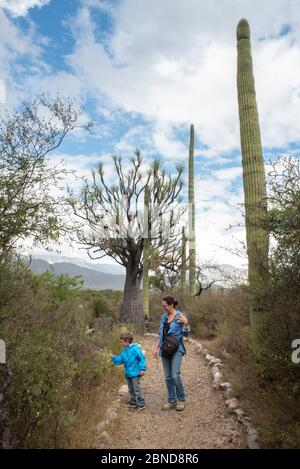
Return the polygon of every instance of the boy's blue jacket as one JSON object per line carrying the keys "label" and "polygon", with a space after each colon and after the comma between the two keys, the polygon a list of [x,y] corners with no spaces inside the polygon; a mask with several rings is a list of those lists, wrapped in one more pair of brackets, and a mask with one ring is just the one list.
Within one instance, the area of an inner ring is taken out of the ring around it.
{"label": "boy's blue jacket", "polygon": [[[188,336],[188,335],[190,331],[190,327],[189,326],[186,330],[183,325],[183,324],[178,318],[181,314],[182,313],[178,310],[177,309],[174,319],[170,324],[170,327],[167,335],[172,335],[176,337],[180,343],[178,349],[182,354],[185,354],[185,350],[183,345],[182,342],[182,336]],[[161,318],[160,323],[159,329],[159,333],[157,337],[160,343],[160,346],[159,355],[162,356],[163,336],[163,327],[164,323],[167,319],[168,315],[167,313],[164,313]]]}
{"label": "boy's blue jacket", "polygon": [[125,370],[125,378],[131,378],[139,376],[141,371],[146,371],[146,361],[145,356],[141,348],[137,343],[134,343],[123,349],[120,355],[112,357],[112,361],[115,365],[119,366],[124,364]]}

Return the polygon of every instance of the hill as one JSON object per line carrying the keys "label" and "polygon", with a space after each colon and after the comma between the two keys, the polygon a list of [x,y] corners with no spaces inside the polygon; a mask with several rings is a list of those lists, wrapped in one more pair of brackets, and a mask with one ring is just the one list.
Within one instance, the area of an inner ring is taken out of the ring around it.
{"label": "hill", "polygon": [[34,273],[41,274],[47,271],[52,271],[55,275],[66,274],[70,276],[81,276],[84,281],[84,289],[100,290],[110,289],[115,290],[123,290],[125,280],[125,276],[123,275],[100,272],[95,270],[80,266],[67,262],[52,263],[51,264],[44,260],[38,259],[33,259],[29,267]]}

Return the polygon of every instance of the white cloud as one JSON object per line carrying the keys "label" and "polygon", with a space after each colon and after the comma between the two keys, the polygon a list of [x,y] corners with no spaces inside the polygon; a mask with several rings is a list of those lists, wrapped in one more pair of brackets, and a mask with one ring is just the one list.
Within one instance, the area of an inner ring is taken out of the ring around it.
{"label": "white cloud", "polygon": [[242,167],[240,166],[238,167],[227,168],[220,170],[216,171],[215,174],[216,178],[220,180],[230,181],[231,182],[235,180],[238,177],[242,175]]}
{"label": "white cloud", "polygon": [[[7,69],[7,63],[9,64],[19,56],[29,56],[36,58],[40,55],[41,51],[40,47],[35,44],[33,40],[32,31],[29,30],[28,34],[23,34],[4,13],[0,8],[0,58],[3,66]],[[3,73],[2,69],[0,73]]]}
{"label": "white cloud", "polygon": [[[75,50],[65,59],[73,68],[73,73],[59,72],[46,75],[35,71],[26,93],[42,89],[77,95],[82,101],[89,95],[102,104],[105,97],[102,113],[113,114],[118,109],[131,113],[140,113],[145,117],[164,124],[153,126],[152,140],[157,150],[165,152],[167,157],[180,157],[185,149],[172,129],[173,125],[194,123],[201,142],[208,147],[202,152],[206,157],[219,158],[240,146],[236,83],[236,46],[235,31],[238,20],[245,15],[249,19],[252,32],[253,57],[263,142],[266,147],[286,146],[292,141],[300,141],[300,122],[298,116],[300,104],[300,37],[296,35],[300,25],[300,4],[294,0],[274,0],[270,6],[266,1],[263,5],[257,0],[223,0],[221,9],[219,1],[189,0],[184,3],[180,0],[174,0],[171,10],[169,2],[165,0],[152,4],[142,0],[124,0],[113,6],[106,1],[94,0],[82,0],[76,15],[69,23],[75,39]],[[12,24],[2,16],[3,31],[2,36],[2,72],[15,54],[27,53],[37,54],[39,50],[31,38],[22,36]],[[91,10],[94,6],[111,13],[114,20],[114,32],[100,43],[96,24],[92,21]],[[24,11],[31,6],[44,5],[43,1],[5,1],[5,5]],[[287,23],[292,28],[290,33],[282,37],[276,37]],[[8,99],[16,95],[13,89]],[[6,44],[9,36],[11,45]]]}
{"label": "white cloud", "polygon": [[[23,33],[5,13],[0,8],[0,79],[4,80],[6,91],[6,102],[0,105],[0,110],[13,107],[19,104],[22,99],[32,97],[31,88],[25,84],[30,81],[24,77],[29,70],[38,70],[39,76],[50,70],[48,66],[41,58],[43,48],[37,43],[37,39],[35,33],[34,28],[30,26],[27,33]],[[21,60],[27,64],[17,64]],[[41,92],[41,87],[38,91]],[[27,93],[25,95],[25,88]]]}
{"label": "white cloud", "polygon": [[82,178],[86,178],[91,179],[91,173],[93,169],[95,169],[100,162],[104,163],[105,178],[112,183],[114,177],[113,164],[111,156],[107,154],[95,153],[87,155],[88,154],[78,154],[56,153],[51,155],[50,160],[50,164],[57,165],[61,168],[63,168],[70,172],[75,170],[77,179],[70,173],[67,179],[63,181],[63,183],[67,182],[71,187],[77,186],[77,188],[82,186]]}
{"label": "white cloud", "polygon": [[[165,132],[153,136],[159,147],[166,149],[170,126],[183,123],[187,125],[193,121],[199,132],[201,142],[207,145],[206,155],[222,155],[240,147],[236,81],[236,26],[241,17],[247,17],[251,25],[254,66],[264,146],[286,146],[292,141],[300,141],[300,122],[298,118],[300,98],[300,39],[296,32],[300,25],[300,4],[294,0],[274,0],[268,3],[255,0],[223,0],[221,8],[218,0],[208,2],[196,0],[173,0],[171,9],[168,0],[151,3],[139,0],[124,0],[111,9],[115,24],[112,36],[103,43],[97,42],[93,32],[95,28],[88,8],[92,1],[81,2],[85,6],[79,10],[75,23],[77,42],[74,53],[67,58],[78,76],[82,76],[84,80],[91,89],[100,90],[111,100],[111,105],[119,107],[128,112],[135,112],[152,119],[165,122]],[[291,25],[291,32],[283,37],[277,37],[286,23]],[[176,154],[181,152],[180,142],[173,141]],[[103,6],[102,2],[93,1],[93,6]]]}
{"label": "white cloud", "polygon": [[241,268],[246,262],[245,258],[233,256],[231,250],[237,250],[241,247],[241,243],[245,243],[245,231],[243,227],[243,218],[240,212],[236,210],[231,206],[221,201],[216,200],[210,203],[207,209],[196,216],[196,238],[197,254],[201,264],[205,263],[208,259],[220,264],[230,264]]}
{"label": "white cloud", "polygon": [[233,167],[215,171],[207,176],[201,175],[196,175],[195,180],[196,220],[196,236],[197,252],[201,263],[211,260],[221,264],[231,264],[241,268],[245,263],[245,259],[233,256],[229,250],[240,248],[240,243],[245,243],[245,233],[243,215],[242,216],[243,209],[244,197],[243,190],[240,184],[236,187],[231,185],[240,177],[242,172],[240,167]]}
{"label": "white cloud", "polygon": [[37,7],[41,8],[43,6],[49,3],[51,1],[49,0],[0,0],[0,7],[6,10],[11,14],[14,16],[25,16],[30,8]]}
{"label": "white cloud", "polygon": [[[113,6],[104,0],[82,0],[75,17],[68,21],[75,40],[74,51],[65,59],[73,69],[73,73],[59,72],[43,76],[38,72],[30,82],[30,89],[33,93],[41,88],[47,91],[61,90],[63,94],[76,94],[83,101],[88,96],[93,96],[100,114],[113,117],[121,116],[119,111],[139,114],[154,122],[151,138],[155,148],[169,158],[179,158],[185,154],[182,142],[177,139],[173,126],[194,123],[200,142],[206,146],[203,155],[214,160],[218,158],[221,163],[223,156],[240,147],[236,79],[236,44],[235,31],[239,19],[245,15],[250,21],[259,112],[264,146],[286,146],[292,141],[300,141],[300,122],[298,118],[300,103],[300,39],[295,32],[300,22],[300,5],[294,0],[273,0],[272,5],[260,3],[256,0],[223,0],[221,9],[218,1],[190,0],[184,3],[180,0],[174,0],[171,11],[169,2],[165,0],[151,5],[143,0],[124,0]],[[94,6],[112,14],[114,21],[113,35],[103,37],[103,43],[99,42],[99,31],[92,19],[91,10]],[[283,37],[277,37],[284,24],[290,24],[293,29]]]}
{"label": "white cloud", "polygon": [[118,155],[121,154],[122,156],[126,155],[127,156],[132,157],[137,148],[142,151],[143,156],[147,156],[148,152],[147,150],[150,148],[152,143],[151,136],[147,127],[143,125],[136,125],[129,129],[115,145],[115,149]]}
{"label": "white cloud", "polygon": [[295,116],[299,115],[300,107],[300,42],[295,44],[290,37],[283,37],[266,43],[256,56],[256,85],[260,115],[262,138],[264,145],[268,147],[284,147],[288,146],[290,142],[300,141],[300,124],[299,119]]}
{"label": "white cloud", "polygon": [[[187,157],[188,141],[184,145],[177,135],[177,129],[182,126],[187,130],[193,121],[198,141],[205,146],[196,152],[199,163],[207,170],[210,164],[230,164],[230,168],[216,170],[207,177],[198,177],[196,185],[196,197],[199,208],[197,219],[198,232],[197,236],[198,250],[201,257],[220,256],[220,262],[235,263],[229,256],[214,246],[232,246],[232,232],[227,230],[228,226],[242,222],[239,204],[243,204],[243,194],[237,178],[241,178],[240,155],[232,156],[240,149],[236,75],[236,25],[243,16],[249,20],[252,36],[252,48],[257,96],[263,143],[266,147],[286,147],[293,141],[300,142],[300,0],[273,0],[269,3],[258,0],[185,0],[150,2],[143,0],[122,0],[116,3],[98,0],[81,0],[76,16],[69,23],[74,39],[74,51],[65,59],[72,72],[36,73],[29,86],[24,83],[24,89],[55,91],[59,90],[64,94],[79,96],[80,102],[91,96],[99,115],[117,127],[125,117],[141,114],[146,124],[136,124],[120,138],[111,137],[117,152],[127,156],[139,145],[148,159],[149,154],[161,153],[169,163]],[[10,64],[9,46],[6,38],[10,38],[13,54],[18,55],[34,46],[34,41],[25,38],[7,20],[2,22],[6,28],[1,37],[6,49],[0,49],[0,66]],[[92,8],[99,8],[113,17],[114,27],[110,37],[93,22]],[[87,169],[83,156],[73,162],[82,172]],[[236,228],[235,235],[243,241],[245,233],[243,228]],[[284,36],[279,35],[287,24],[290,28]],[[111,166],[107,167],[111,176]]]}
{"label": "white cloud", "polygon": [[187,144],[186,146],[180,141],[176,138],[176,134],[172,126],[162,122],[158,122],[154,125],[153,134],[153,145],[156,151],[167,159],[180,160],[187,160],[188,152]]}

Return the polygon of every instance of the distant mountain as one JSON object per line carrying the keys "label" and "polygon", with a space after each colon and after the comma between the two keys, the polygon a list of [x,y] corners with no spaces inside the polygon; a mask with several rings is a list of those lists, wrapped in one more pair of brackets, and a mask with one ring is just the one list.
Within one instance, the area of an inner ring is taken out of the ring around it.
{"label": "distant mountain", "polygon": [[[30,270],[37,274],[42,274],[48,270],[51,270],[50,265],[49,263],[43,260],[37,259],[33,259],[29,265]],[[26,266],[28,261],[27,259],[26,259],[25,258]]]}
{"label": "distant mountain", "polygon": [[44,260],[38,259],[33,259],[29,267],[35,274],[41,274],[47,271],[52,271],[55,275],[66,274],[73,277],[76,276],[81,276],[84,281],[83,287],[86,289],[101,290],[107,289],[118,290],[123,290],[125,281],[125,275],[118,275],[100,272],[73,264],[68,262],[51,263],[51,264]]}
{"label": "distant mountain", "polygon": [[[83,259],[74,257],[68,257],[50,253],[49,254],[33,256],[32,262],[30,267],[35,273],[40,274],[48,270],[53,271],[55,275],[66,274],[73,276],[82,276],[84,283],[84,288],[89,289],[101,290],[106,289],[123,290],[125,281],[125,269],[117,264],[103,264],[99,263],[95,264],[87,262]],[[247,279],[247,271],[241,268],[235,267],[229,264],[222,264],[217,266],[222,273],[209,269],[204,269],[203,273],[207,276],[205,277],[204,284],[213,280],[218,280],[212,288],[219,288],[222,286],[228,286],[227,278],[236,279]]]}
{"label": "distant mountain", "polygon": [[98,263],[87,262],[87,261],[81,258],[75,257],[71,257],[63,256],[58,254],[54,254],[48,253],[50,254],[34,255],[31,257],[35,260],[41,260],[45,261],[50,264],[66,263],[70,263],[75,265],[100,272],[111,274],[120,275],[125,275],[125,268],[118,264]]}

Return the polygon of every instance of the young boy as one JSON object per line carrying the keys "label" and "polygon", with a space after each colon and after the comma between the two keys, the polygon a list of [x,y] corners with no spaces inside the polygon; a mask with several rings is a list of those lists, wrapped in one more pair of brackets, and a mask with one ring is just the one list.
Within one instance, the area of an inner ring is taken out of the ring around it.
{"label": "young boy", "polygon": [[123,349],[120,355],[116,356],[111,354],[113,364],[119,366],[124,363],[125,371],[125,376],[127,380],[130,397],[130,399],[127,403],[127,406],[132,408],[137,411],[143,410],[145,407],[145,399],[140,384],[140,377],[144,375],[146,371],[146,360],[143,352],[138,344],[133,342],[134,336],[128,332],[120,335],[120,342]]}

